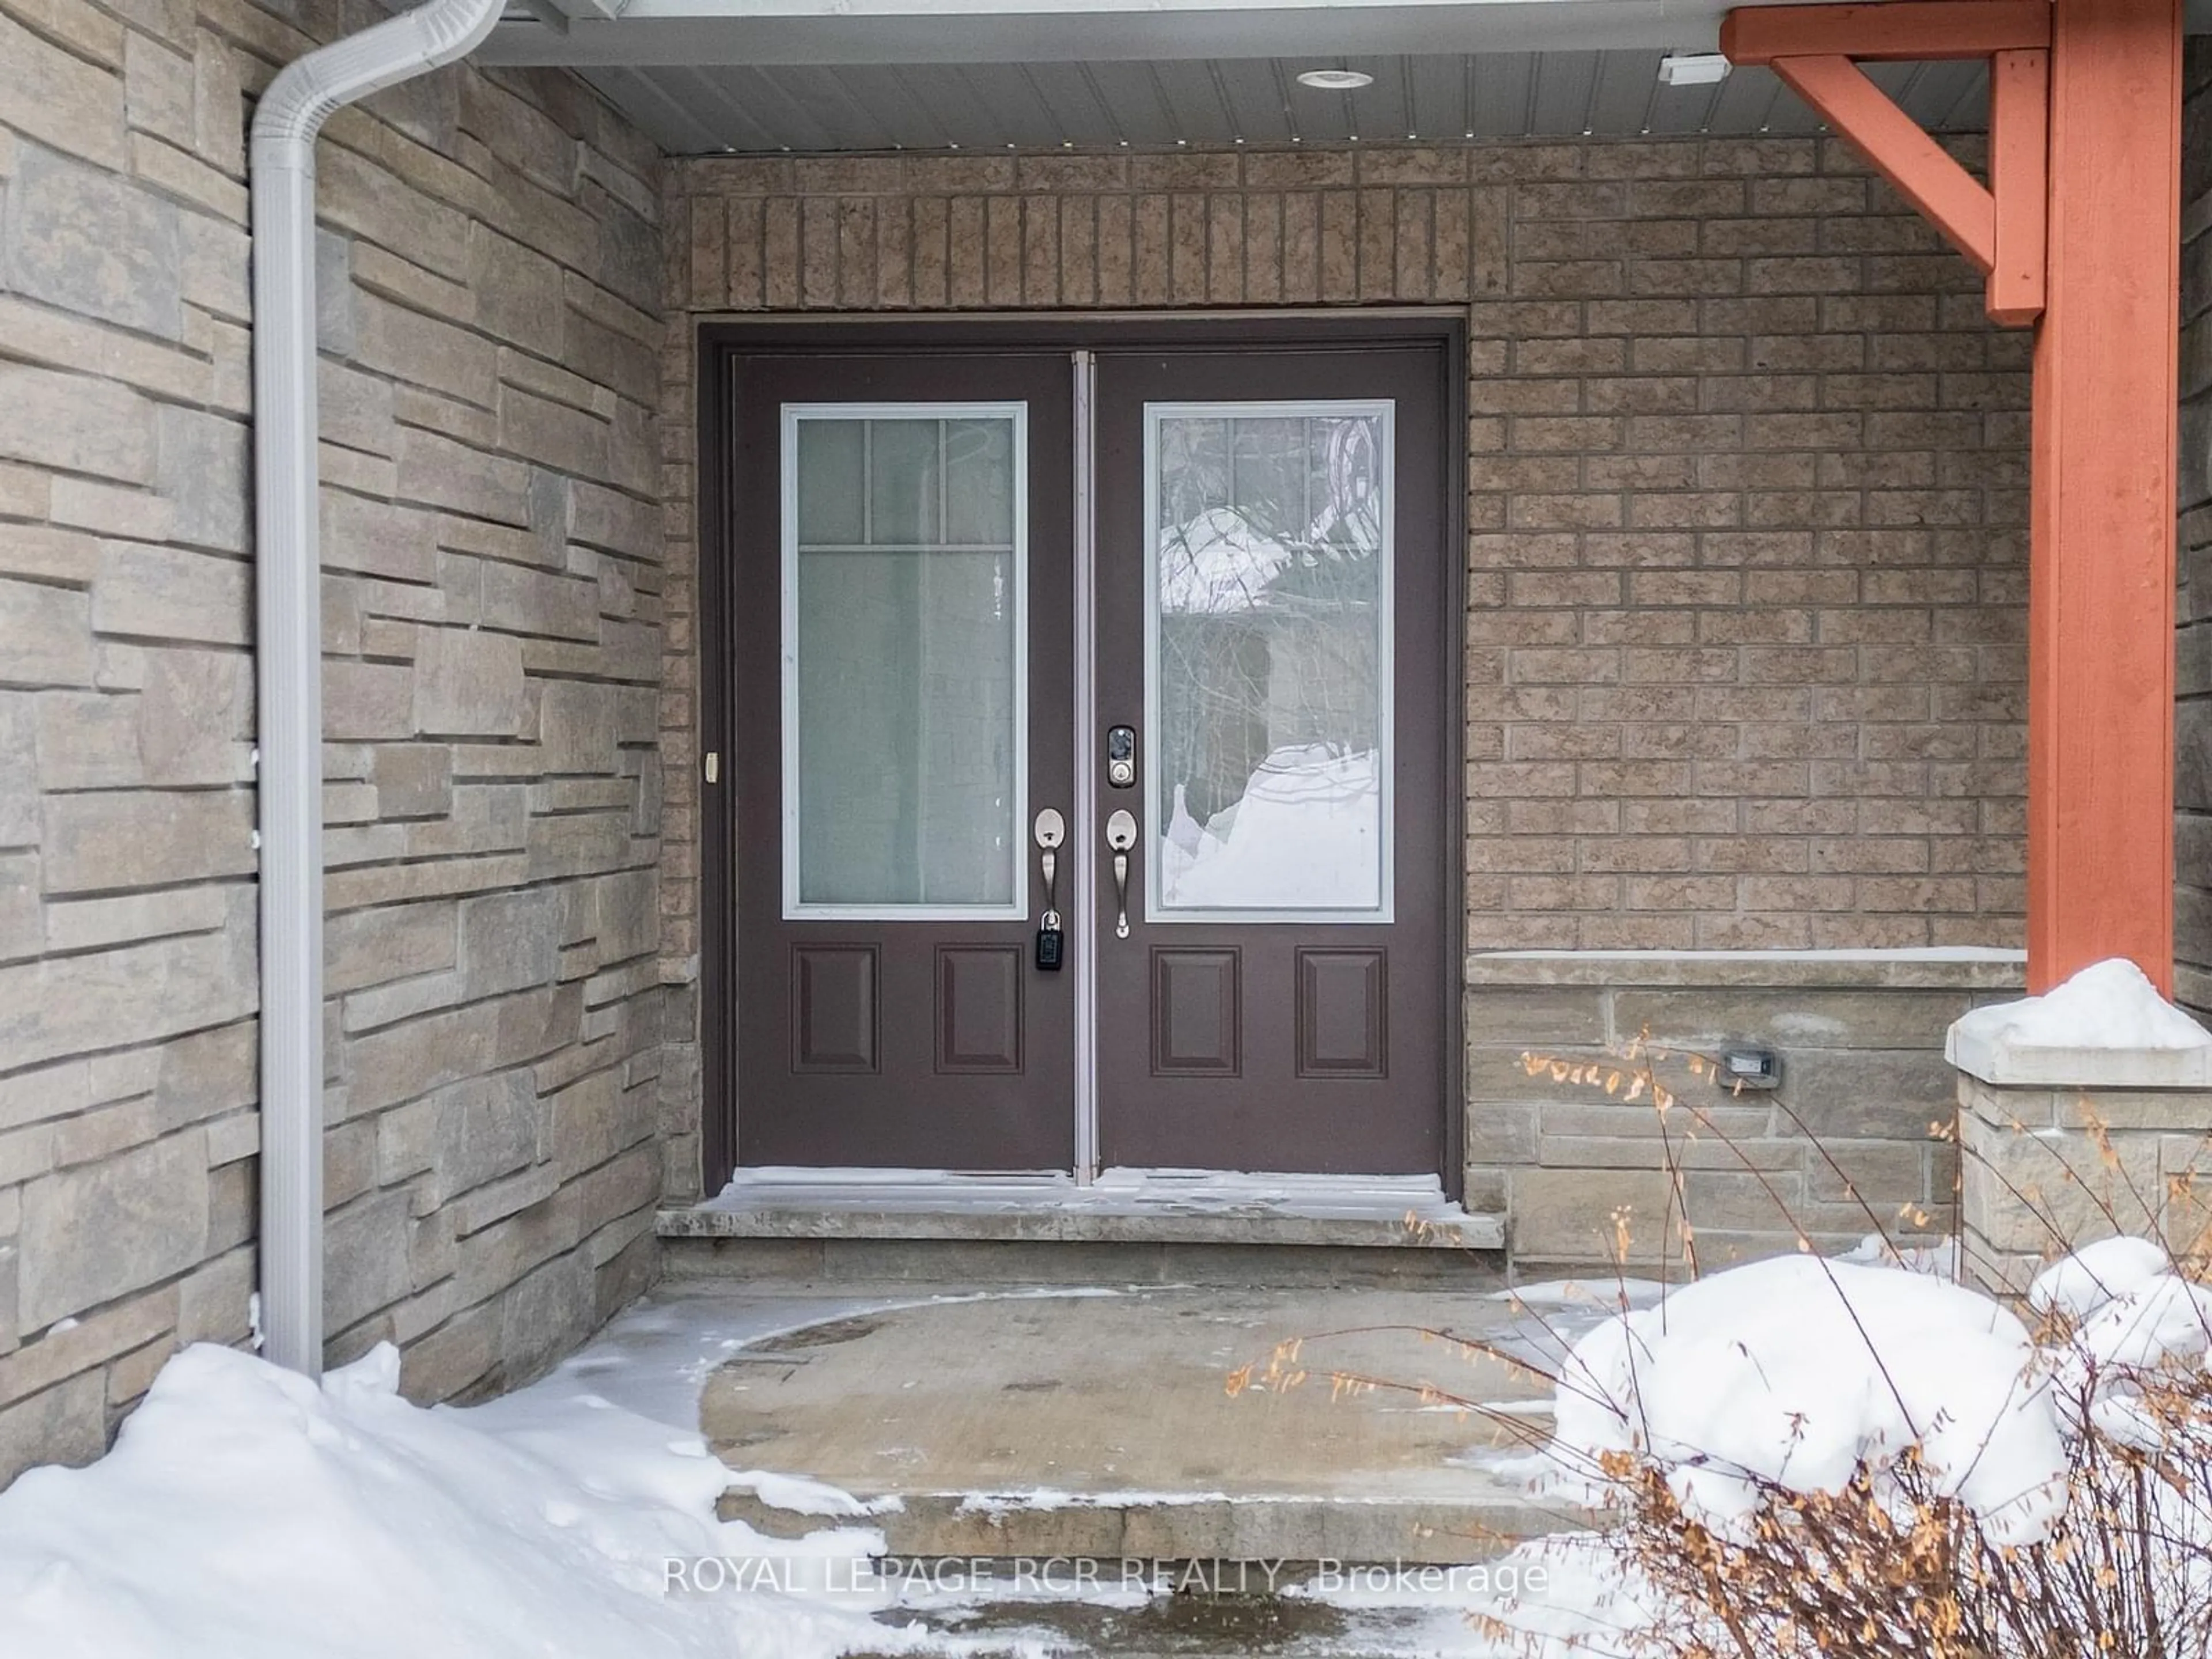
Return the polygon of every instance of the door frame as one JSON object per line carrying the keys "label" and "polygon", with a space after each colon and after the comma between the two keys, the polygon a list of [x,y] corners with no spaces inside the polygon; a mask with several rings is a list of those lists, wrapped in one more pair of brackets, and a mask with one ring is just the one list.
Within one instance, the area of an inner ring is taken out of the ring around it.
{"label": "door frame", "polygon": [[[1463,974],[1467,878],[1464,865],[1468,405],[1468,313],[1463,307],[1156,312],[1136,310],[915,315],[780,313],[699,319],[694,345],[696,421],[697,699],[693,784],[699,809],[699,1019],[702,1193],[710,1197],[727,1184],[736,1167],[738,1112],[732,996],[738,984],[733,870],[736,807],[733,781],[704,776],[705,756],[727,756],[737,719],[730,664],[737,628],[726,570],[736,535],[728,438],[735,425],[738,365],[747,356],[799,352],[830,356],[931,349],[1068,353],[1070,398],[1077,398],[1077,355],[1200,347],[1421,344],[1442,348],[1445,426],[1443,532],[1448,549],[1439,652],[1444,667],[1442,776],[1459,782],[1444,791],[1444,846],[1453,861],[1443,890],[1457,896],[1443,920],[1443,1023],[1442,1190],[1454,1202],[1464,1196]],[[1079,403],[1075,480],[1078,664],[1092,652],[1090,539],[1091,442],[1086,404]],[[1096,1148],[1095,1085],[1078,1077],[1076,1141],[1079,1166]],[[1076,760],[1079,786],[1096,734],[1094,709],[1079,707]],[[1078,703],[1092,680],[1078,666]],[[1079,1030],[1096,1013],[1079,1010]]]}

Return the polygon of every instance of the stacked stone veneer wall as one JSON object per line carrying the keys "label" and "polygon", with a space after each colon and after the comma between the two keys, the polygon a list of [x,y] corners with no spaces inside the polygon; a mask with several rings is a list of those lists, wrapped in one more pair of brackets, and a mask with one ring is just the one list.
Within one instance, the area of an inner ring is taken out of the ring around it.
{"label": "stacked stone veneer wall", "polygon": [[2176,807],[2177,1000],[2203,1012],[2212,1012],[2212,40],[2197,36],[2186,43],[2184,136],[2179,542]]}
{"label": "stacked stone veneer wall", "polygon": [[[1827,1252],[1851,1246],[1873,1232],[1925,1244],[1956,1224],[1960,1162],[1951,1131],[1958,1082],[1941,1048],[1950,1024],[1977,1004],[2020,996],[2024,970],[2017,958],[1777,957],[1547,957],[1498,953],[1470,962],[1467,996],[1468,1190],[1471,1203],[1508,1210],[1517,1267],[1585,1268],[1611,1261],[1624,1243],[1631,1272],[1675,1274],[1687,1267],[1679,1225],[1686,1205],[1701,1267],[1796,1249],[1801,1237]],[[1601,1078],[1640,1048],[1656,1078],[1684,1103],[1662,1115],[1642,1097],[1530,1069],[1526,1054],[1559,1060],[1571,1072],[1599,1060]],[[1771,1048],[1780,1056],[1781,1085],[1771,1092],[1723,1089],[1687,1064],[1745,1044]]]}
{"label": "stacked stone veneer wall", "polygon": [[[1835,142],[1759,139],[1127,155],[697,159],[669,168],[668,307],[689,314],[1437,304],[1465,308],[1470,335],[1465,892],[1472,948],[1832,948],[2018,944],[2021,933],[2028,336],[1988,325],[1975,273]],[[696,958],[694,334],[670,329],[664,447],[671,552],[665,732],[671,788],[665,939],[672,979],[690,976]],[[696,1183],[697,1107],[688,1029],[672,1058],[666,1129],[673,1194]],[[1934,1010],[1917,1046],[1941,1046]]]}
{"label": "stacked stone veneer wall", "polygon": [[[334,119],[320,149],[328,955],[328,1317],[334,1358],[387,1336],[407,1345],[410,1391],[440,1397],[517,1377],[572,1342],[652,1274],[660,995],[657,984],[661,549],[655,440],[660,342],[658,155],[576,81],[447,70]],[[276,64],[386,14],[363,3],[263,9],[240,0],[0,0],[0,1482],[31,1459],[88,1457],[179,1343],[246,1339],[255,1234],[256,1055],[246,115]]]}

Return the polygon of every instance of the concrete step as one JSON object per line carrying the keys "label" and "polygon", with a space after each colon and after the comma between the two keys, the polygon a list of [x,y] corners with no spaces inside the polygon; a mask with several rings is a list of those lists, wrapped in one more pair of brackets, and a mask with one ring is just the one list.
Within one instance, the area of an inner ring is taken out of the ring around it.
{"label": "concrete step", "polygon": [[[894,1556],[1174,1560],[1194,1559],[1464,1563],[1489,1559],[1519,1540],[1576,1525],[1578,1519],[1532,1501],[1502,1464],[1541,1435],[1546,1384],[1480,1348],[1423,1334],[1438,1330],[1474,1342],[1515,1321],[1509,1305],[1478,1291],[1182,1288],[966,1290],[781,1331],[736,1350],[707,1382],[701,1424],[716,1451],[733,1469],[804,1474],[869,1501],[897,1500],[873,1516]],[[724,1514],[785,1535],[822,1525],[733,1492]],[[1304,1372],[1297,1386],[1264,1385],[1275,1359],[1279,1379]]]}
{"label": "concrete step", "polygon": [[741,1170],[721,1193],[705,1202],[663,1211],[658,1226],[664,1237],[812,1237],[1284,1244],[1500,1249],[1505,1242],[1503,1214],[1468,1208],[1446,1196],[1437,1177],[1256,1175],[1226,1172],[1108,1170],[1086,1186],[1066,1175],[991,1176],[942,1172],[758,1169]]}
{"label": "concrete step", "polygon": [[[950,1628],[990,1652],[1051,1655],[1054,1659],[1434,1659],[1439,1651],[1462,1651],[1471,1637],[1463,1610],[1449,1607],[1342,1608],[1312,1600],[1272,1595],[1176,1595],[1127,1608],[1081,1601],[995,1603],[969,1609]],[[927,1620],[936,1628],[947,1628],[948,1619],[939,1612]]]}
{"label": "concrete step", "polygon": [[663,1233],[664,1266],[670,1277],[690,1284],[722,1280],[735,1285],[802,1283],[827,1286],[1080,1286],[1193,1285],[1240,1290],[1359,1288],[1475,1291],[1502,1288],[1506,1282],[1503,1252],[1432,1245],[1322,1244],[1001,1238],[750,1236]]}
{"label": "concrete step", "polygon": [[907,1172],[748,1170],[711,1201],[662,1211],[656,1222],[673,1273],[842,1281],[982,1282],[1458,1286],[1504,1268],[1504,1218],[1448,1200],[1433,1177],[1330,1177],[1106,1170],[1097,1183],[1079,1188],[1067,1176],[981,1176]]}
{"label": "concrete step", "polygon": [[[1576,1516],[1534,1506],[1512,1487],[1473,1480],[1464,1498],[1350,1498],[1340,1492],[1308,1495],[1088,1494],[1078,1500],[1036,1502],[1024,1494],[951,1492],[868,1494],[871,1498],[897,1497],[901,1507],[871,1517],[863,1524],[881,1528],[890,1556],[1004,1562],[1001,1576],[1012,1582],[1021,1563],[1054,1560],[1086,1564],[1080,1571],[1106,1585],[1164,1572],[1172,1581],[1175,1564],[1228,1562],[1453,1565],[1492,1560],[1528,1539],[1583,1523]],[[720,1513],[772,1536],[793,1536],[822,1524],[771,1508],[750,1493],[732,1492],[722,1500]]]}

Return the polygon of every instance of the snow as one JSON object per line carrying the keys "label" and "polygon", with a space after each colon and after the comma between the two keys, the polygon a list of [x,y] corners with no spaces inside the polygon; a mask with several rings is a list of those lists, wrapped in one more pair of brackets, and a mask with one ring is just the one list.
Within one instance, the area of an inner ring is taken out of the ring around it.
{"label": "snow", "polygon": [[[173,1358],[107,1457],[85,1470],[34,1469],[0,1496],[0,1654],[17,1659],[830,1659],[837,1654],[1008,1650],[1008,1638],[930,1633],[910,1617],[1006,1599],[988,1584],[942,1585],[866,1570],[884,1547],[867,1504],[800,1474],[725,1470],[694,1431],[699,1382],[716,1361],[760,1336],[881,1303],[796,1297],[751,1305],[648,1304],[541,1382],[481,1407],[419,1409],[398,1396],[398,1355],[386,1346],[316,1385],[233,1350],[198,1346]],[[2212,1292],[2183,1278],[2157,1244],[2119,1237],[2088,1244],[2041,1274],[2028,1298],[2045,1330],[1945,1276],[1942,1254],[1865,1243],[1838,1261],[1802,1255],[1745,1265],[1669,1291],[1645,1281],[1559,1280],[1501,1291],[1563,1367],[1546,1468],[1550,1492],[1601,1504],[1612,1492],[1597,1462],[1620,1454],[1656,1462],[1688,1511],[1726,1537],[1741,1539],[1760,1481],[1804,1492],[1838,1491],[1863,1467],[1880,1476],[1907,1448],[2003,1542],[2040,1539],[2063,1509],[2070,1448],[2087,1428],[2147,1447],[2159,1431],[2136,1386],[2140,1369],[2212,1356]],[[1678,1618],[1603,1534],[1546,1538],[1430,1590],[1424,1581],[1342,1574],[1300,1587],[1298,1596],[1396,1620],[1360,1653],[1579,1656],[1634,1653],[1636,1630]],[[973,1493],[970,1513],[1219,1500],[1219,1493],[1077,1493],[1041,1489]],[[781,1510],[834,1523],[788,1540],[714,1519],[716,1499],[733,1486]],[[671,1585],[672,1562],[773,1568],[701,1583]],[[1036,1596],[1134,1606],[1126,1583]],[[1469,1613],[1497,1619],[1517,1633],[1505,1646],[1466,1621]]]}
{"label": "snow", "polygon": [[878,1623],[852,1598],[757,1588],[690,1596],[667,1594],[669,1562],[703,1557],[780,1561],[794,1587],[881,1550],[879,1532],[843,1528],[781,1541],[713,1517],[726,1475],[702,1442],[584,1395],[520,1395],[471,1410],[418,1408],[398,1396],[397,1352],[385,1346],[317,1385],[237,1351],[199,1345],[173,1358],[108,1455],[85,1469],[33,1468],[0,1497],[0,1652],[28,1659],[825,1659],[838,1653],[943,1650],[917,1626]]}
{"label": "snow", "polygon": [[1278,748],[1252,774],[1233,816],[1220,814],[1201,829],[1187,814],[1172,818],[1158,845],[1162,902],[1172,908],[1376,908],[1381,884],[1379,757],[1373,749],[1345,755],[1316,744]]}
{"label": "snow", "polygon": [[1656,1281],[1630,1278],[1610,1280],[1556,1280],[1516,1285],[1509,1289],[1488,1293],[1485,1299],[1506,1302],[1523,1309],[1553,1308],[1586,1309],[1594,1307],[1609,1310],[1652,1305],[1665,1297],[1668,1287]]}
{"label": "snow", "polygon": [[1987,1297],[1926,1274],[1797,1255],[1757,1262],[1684,1285],[1659,1304],[1610,1319],[1577,1343],[1557,1392],[1555,1455],[1568,1479],[1587,1481],[1607,1455],[1646,1453],[1668,1468],[1670,1485],[1686,1510],[1723,1538],[1745,1538],[1763,1480],[1802,1492],[1840,1491],[1862,1466],[1879,1474],[1915,1443],[1939,1490],[1967,1504],[1993,1535],[2025,1541],[2042,1534],[2060,1511],[2065,1498],[2066,1453],[2048,1389],[2032,1375],[2036,1349],[2021,1321]]}
{"label": "snow", "polygon": [[2063,1313],[2080,1320],[2116,1298],[2137,1293],[2171,1272],[2171,1261],[2164,1248],[2148,1240],[2123,1235],[2090,1243],[2043,1271],[2030,1285],[2029,1305],[2039,1314]]}
{"label": "snow", "polygon": [[1898,1267],[1952,1280],[1959,1277],[1960,1254],[1957,1241],[1948,1237],[1922,1243],[1908,1243],[1890,1240],[1881,1234],[1869,1234],[1856,1246],[1836,1257],[1838,1261],[1861,1266]]}
{"label": "snow", "polygon": [[839,1518],[857,1518],[896,1512],[903,1508],[903,1500],[894,1494],[865,1503],[837,1487],[809,1478],[766,1470],[732,1471],[726,1478],[730,1490],[751,1493],[768,1507],[805,1516]]}
{"label": "snow", "polygon": [[1971,1011],[1952,1028],[1959,1038],[2019,1049],[2091,1050],[2114,1049],[2179,1051],[2212,1048],[2212,1034],[2166,1000],[2134,962],[2114,958],[2087,968],[2045,994]]}
{"label": "snow", "polygon": [[[2145,1373],[2166,1365],[2202,1366],[2212,1354],[2212,1291],[2184,1278],[2164,1248],[2144,1239],[2117,1237],[2087,1244],[2041,1273],[2028,1303],[2047,1324],[2037,1337],[2000,1304],[1950,1280],[1947,1251],[1892,1249],[1872,1238],[1838,1261],[1802,1255],[1749,1264],[1695,1282],[1614,1315],[1577,1341],[1555,1393],[1555,1443],[1539,1461],[1540,1487],[1601,1507],[1623,1492],[1595,1468],[1597,1459],[1622,1453],[1657,1464],[1687,1512],[1732,1541],[1745,1541],[1754,1478],[1801,1492],[1838,1492],[1860,1468],[1880,1476],[1916,1443],[1940,1486],[1974,1510],[1991,1539],[2016,1545],[2044,1538],[2065,1510],[2074,1449],[2090,1430],[2144,1449],[2171,1445],[2172,1424],[2146,1410],[2140,1392]],[[1462,1613],[1492,1616],[1512,1635],[1436,1650],[1522,1659],[1585,1659],[1648,1651],[1643,1632],[1696,1614],[1663,1603],[1626,1553],[1600,1533],[1541,1539],[1503,1560],[1551,1571],[1507,1607],[1461,1597]],[[2202,1544],[2210,1494],[2167,1494],[2163,1522],[2184,1554]],[[1541,1303],[1547,1286],[1514,1294]]]}

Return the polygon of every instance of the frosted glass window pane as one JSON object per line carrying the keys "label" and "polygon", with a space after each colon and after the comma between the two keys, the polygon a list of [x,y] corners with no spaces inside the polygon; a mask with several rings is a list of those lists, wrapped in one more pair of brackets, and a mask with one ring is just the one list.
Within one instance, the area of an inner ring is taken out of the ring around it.
{"label": "frosted glass window pane", "polygon": [[947,539],[953,544],[1008,544],[1012,538],[1013,505],[1011,425],[1006,422],[947,421],[945,489],[948,500]]}
{"label": "frosted glass window pane", "polygon": [[866,541],[874,545],[927,546],[945,541],[939,513],[941,496],[940,437],[943,423],[934,420],[880,420],[867,422],[869,457],[868,500],[872,514]]}
{"label": "frosted glass window pane", "polygon": [[1149,490],[1155,534],[1149,707],[1153,722],[1154,908],[1160,915],[1258,911],[1376,912],[1383,907],[1388,828],[1388,646],[1389,422],[1386,408],[1348,411],[1268,405],[1262,413],[1158,411],[1152,417]]}
{"label": "frosted glass window pane", "polygon": [[811,419],[800,423],[798,431],[799,453],[797,531],[802,542],[817,545],[858,544],[862,538],[862,498],[853,485],[860,476],[865,436],[863,422]]}
{"label": "frosted glass window pane", "polygon": [[[789,568],[796,663],[787,714],[795,723],[796,896],[799,903],[883,908],[1018,905],[1022,713],[1018,549],[1012,538],[1016,458],[1013,421],[1000,419],[799,420],[796,448],[797,544]],[[1004,497],[997,541],[948,535],[943,503],[963,492],[979,501]],[[947,487],[957,453],[963,483]],[[829,438],[817,442],[817,428],[849,428]]]}

